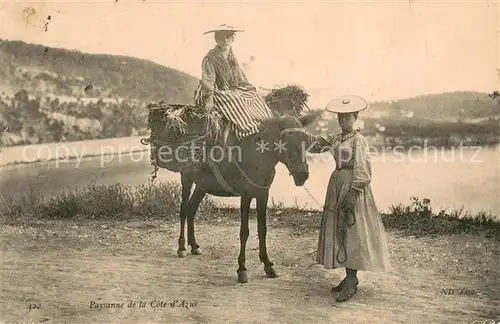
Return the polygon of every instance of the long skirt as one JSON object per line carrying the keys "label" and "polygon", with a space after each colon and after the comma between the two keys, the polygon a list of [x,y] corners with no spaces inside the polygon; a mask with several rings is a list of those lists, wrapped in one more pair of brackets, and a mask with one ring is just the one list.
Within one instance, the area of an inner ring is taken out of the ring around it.
{"label": "long skirt", "polygon": [[354,217],[345,218],[340,211],[339,204],[347,194],[350,188],[353,175],[353,170],[335,170],[331,175],[327,191],[318,242],[317,256],[316,261],[327,269],[344,268],[378,272],[391,271],[386,233],[372,193],[369,183],[359,195],[354,210]]}
{"label": "long skirt", "polygon": [[[245,137],[253,134],[259,131],[263,121],[274,116],[272,112],[261,95],[255,91],[248,91],[236,89],[230,90],[214,90],[214,107],[219,111],[226,121],[230,123],[237,137],[241,139]],[[195,101],[199,104],[203,104],[200,93],[195,93]]]}

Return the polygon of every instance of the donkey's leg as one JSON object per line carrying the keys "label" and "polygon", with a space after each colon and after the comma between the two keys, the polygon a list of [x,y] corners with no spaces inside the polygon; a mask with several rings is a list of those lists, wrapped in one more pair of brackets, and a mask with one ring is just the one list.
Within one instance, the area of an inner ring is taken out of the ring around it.
{"label": "donkey's leg", "polygon": [[239,266],[237,271],[238,275],[238,282],[243,283],[247,283],[248,281],[247,270],[245,266],[246,257],[245,256],[246,249],[246,245],[249,235],[249,213],[250,205],[252,197],[246,195],[242,195],[240,202],[240,238],[240,252],[238,258],[238,264]]}
{"label": "donkey's leg", "polygon": [[268,192],[258,196],[256,201],[257,213],[258,230],[259,246],[259,255],[260,261],[264,263],[264,268],[267,278],[277,278],[278,276],[273,267],[273,263],[269,259],[267,252],[266,241],[267,228],[266,219],[267,208],[268,196]]}
{"label": "donkey's leg", "polygon": [[177,255],[180,257],[185,257],[187,253],[186,254],[185,241],[185,224],[187,213],[189,209],[189,200],[193,183],[187,174],[181,174],[181,180],[182,190],[181,195],[180,218],[180,235],[178,241],[178,248]]}
{"label": "donkey's leg", "polygon": [[199,206],[201,202],[206,195],[206,191],[197,186],[196,186],[194,191],[190,199],[189,203],[189,207],[187,215],[188,234],[188,243],[191,247],[191,253],[195,255],[201,255],[201,250],[195,239],[194,223],[194,219]]}

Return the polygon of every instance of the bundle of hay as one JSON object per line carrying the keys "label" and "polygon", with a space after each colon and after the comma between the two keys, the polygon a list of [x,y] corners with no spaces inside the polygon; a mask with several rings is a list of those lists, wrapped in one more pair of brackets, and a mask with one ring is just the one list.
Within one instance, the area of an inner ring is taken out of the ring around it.
{"label": "bundle of hay", "polygon": [[204,151],[208,149],[221,138],[222,128],[221,116],[215,111],[208,113],[204,107],[191,105],[167,104],[164,102],[149,104],[147,107],[149,111],[148,116],[148,128],[150,131],[150,139],[141,142],[144,144],[151,144],[151,162],[155,168],[155,176],[159,166],[174,172],[179,172],[196,169],[202,167],[203,163]]}
{"label": "bundle of hay", "polygon": [[304,108],[308,108],[307,106],[307,102],[309,95],[304,89],[296,85],[290,85],[282,88],[272,89],[270,93],[265,96],[265,101],[268,106],[274,111],[278,112],[278,114],[282,116],[284,115],[299,116],[304,110]]}

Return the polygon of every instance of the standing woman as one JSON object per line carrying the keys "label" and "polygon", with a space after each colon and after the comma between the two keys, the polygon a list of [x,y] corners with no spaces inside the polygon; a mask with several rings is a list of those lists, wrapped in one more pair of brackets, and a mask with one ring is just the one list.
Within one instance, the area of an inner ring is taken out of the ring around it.
{"label": "standing woman", "polygon": [[336,301],[343,302],[351,298],[357,291],[358,281],[357,272],[361,270],[382,272],[390,270],[390,265],[386,233],[376,205],[370,184],[372,175],[368,141],[358,130],[353,128],[359,112],[367,108],[367,102],[358,96],[345,96],[333,100],[327,105],[326,110],[338,114],[338,122],[343,132],[325,139],[319,136],[313,136],[310,153],[320,153],[330,149],[336,163],[336,167],[331,176],[328,185],[319,236],[316,261],[327,269],[346,268],[346,276],[338,285],[332,288],[332,292],[340,292]]}

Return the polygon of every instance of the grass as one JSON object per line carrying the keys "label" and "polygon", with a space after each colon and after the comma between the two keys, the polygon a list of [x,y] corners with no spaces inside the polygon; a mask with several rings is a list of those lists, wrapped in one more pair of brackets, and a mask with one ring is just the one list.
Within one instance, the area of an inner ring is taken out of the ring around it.
{"label": "grass", "polygon": [[412,204],[407,206],[402,205],[392,206],[390,213],[382,213],[384,223],[387,227],[395,229],[400,229],[407,233],[418,237],[420,236],[436,234],[454,234],[458,233],[479,234],[483,233],[488,237],[494,237],[500,241],[500,221],[492,216],[485,213],[472,214],[463,210],[448,212],[442,210],[437,213],[433,212],[430,204],[431,200],[426,198],[421,200],[417,197],[411,197]]}
{"label": "grass", "polygon": [[[29,217],[38,219],[57,220],[65,219],[90,220],[152,219],[161,217],[170,220],[176,219],[180,204],[180,188],[176,183],[168,182],[167,183],[142,185],[134,187],[118,184],[108,186],[104,185],[91,185],[76,189],[63,191],[58,197],[45,198],[42,192],[32,190],[17,197],[9,199],[0,199],[0,212],[4,220],[9,220]],[[215,208],[215,204],[209,199],[205,199],[200,207],[201,212],[211,208]]]}
{"label": "grass", "polygon": [[[42,192],[30,191],[15,198],[7,199],[0,198],[0,216],[3,223],[17,222],[23,220],[140,220],[162,219],[167,222],[178,222],[178,214],[180,206],[180,187],[176,182],[156,183],[134,187],[118,184],[109,186],[101,185],[93,185],[64,192],[57,197],[45,198]],[[500,241],[500,222],[490,215],[482,214],[472,215],[461,210],[450,212],[443,210],[436,213],[431,208],[430,199],[411,197],[412,204],[392,206],[389,212],[380,214],[387,229],[399,230],[404,234],[419,237],[429,235],[445,235],[465,233],[493,238]],[[306,232],[316,231],[320,227],[321,211],[306,211],[298,205],[292,208],[284,208],[282,204],[271,201],[271,205],[268,209],[269,226],[293,228],[293,233],[300,235]],[[222,206],[207,196],[202,202],[196,218],[196,222],[219,222],[223,219],[237,221],[240,211],[236,208]]]}

